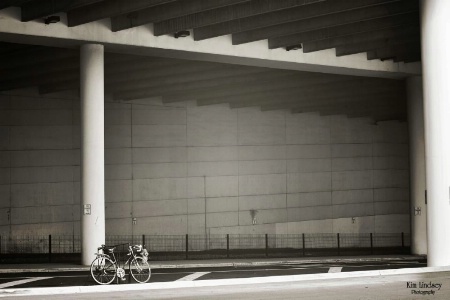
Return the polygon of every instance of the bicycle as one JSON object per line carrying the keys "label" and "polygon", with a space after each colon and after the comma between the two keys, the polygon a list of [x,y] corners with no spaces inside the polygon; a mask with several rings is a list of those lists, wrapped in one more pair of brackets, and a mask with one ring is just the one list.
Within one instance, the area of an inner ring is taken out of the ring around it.
{"label": "bicycle", "polygon": [[102,245],[97,250],[96,257],[93,261],[90,268],[91,275],[95,282],[102,285],[110,284],[117,277],[118,279],[125,280],[125,270],[119,265],[119,261],[114,254],[117,247],[128,245],[128,258],[122,266],[124,267],[128,264],[129,273],[137,283],[145,283],[149,281],[151,274],[151,270],[147,260],[148,260],[148,251],[141,245],[119,244],[121,245],[110,246]]}

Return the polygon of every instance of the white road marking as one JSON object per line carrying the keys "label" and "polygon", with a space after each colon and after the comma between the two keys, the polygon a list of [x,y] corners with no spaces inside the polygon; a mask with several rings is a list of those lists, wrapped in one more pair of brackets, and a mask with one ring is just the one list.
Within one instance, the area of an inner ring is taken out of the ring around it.
{"label": "white road marking", "polygon": [[[223,271],[219,270],[215,270],[211,272],[218,273],[228,273],[247,272],[251,271],[253,272],[257,272],[262,271],[260,272],[267,271],[280,271],[287,270],[300,269],[298,270],[305,269],[310,269],[306,267],[299,267],[297,268],[274,268],[268,269],[270,268],[260,269],[239,269],[225,270]],[[169,273],[163,272],[152,272],[152,275],[162,275],[173,274],[171,275],[180,274],[192,274],[192,272],[173,272]],[[62,277],[60,276],[59,276],[57,277]]]}
{"label": "white road marking", "polygon": [[331,267],[328,272],[329,273],[340,273],[342,269],[342,267]]}
{"label": "white road marking", "polygon": [[47,279],[53,278],[51,277],[36,277],[34,278],[30,278],[14,281],[1,284],[0,285],[0,289],[9,287],[24,284],[29,283],[35,281]]}
{"label": "white road marking", "polygon": [[192,281],[200,277],[210,273],[211,272],[197,272],[192,274],[191,274],[181,278],[176,281]]}

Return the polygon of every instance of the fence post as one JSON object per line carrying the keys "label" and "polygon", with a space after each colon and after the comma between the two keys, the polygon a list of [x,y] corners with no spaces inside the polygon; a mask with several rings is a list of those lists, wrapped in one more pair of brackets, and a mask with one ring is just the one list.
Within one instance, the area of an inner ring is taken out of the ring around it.
{"label": "fence post", "polygon": [[52,261],[52,238],[50,234],[49,237],[49,257],[48,257],[50,264]]}
{"label": "fence post", "polygon": [[404,240],[404,232],[401,232],[401,240],[402,248],[402,252],[406,251],[405,250],[404,247],[405,249]]}
{"label": "fence post", "polygon": [[145,247],[145,241],[146,243],[145,238],[145,234],[143,234],[142,237],[142,246]]}
{"label": "fence post", "polygon": [[340,235],[341,234],[337,233],[337,243],[338,251],[338,255],[340,255]]}
{"label": "fence post", "polygon": [[302,233],[302,244],[303,256],[305,256],[305,235],[306,234]]}
{"label": "fence post", "polygon": [[265,256],[268,257],[268,235],[266,232],[265,237]]}
{"label": "fence post", "polygon": [[373,233],[370,233],[370,243],[371,253],[373,256],[374,251],[373,246]]}
{"label": "fence post", "polygon": [[188,236],[188,234],[186,234],[185,241],[185,256],[187,261],[188,257],[188,243],[189,245],[188,239],[189,241]]}
{"label": "fence post", "polygon": [[227,234],[226,237],[227,250],[226,255],[227,253],[227,258],[229,258],[229,234]]}

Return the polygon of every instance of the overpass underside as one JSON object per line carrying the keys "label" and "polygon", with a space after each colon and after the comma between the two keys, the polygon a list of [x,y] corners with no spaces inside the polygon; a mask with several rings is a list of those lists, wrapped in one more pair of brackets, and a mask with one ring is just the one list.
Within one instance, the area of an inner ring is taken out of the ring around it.
{"label": "overpass underside", "polygon": [[214,2],[184,1],[62,1],[42,6],[43,1],[5,1],[0,7],[0,42],[1,158],[0,235],[82,235],[83,263],[87,263],[93,250],[105,240],[105,235],[170,235],[352,233],[412,233],[412,248],[415,253],[426,254],[426,221],[422,99],[419,6],[418,1],[220,1]]}

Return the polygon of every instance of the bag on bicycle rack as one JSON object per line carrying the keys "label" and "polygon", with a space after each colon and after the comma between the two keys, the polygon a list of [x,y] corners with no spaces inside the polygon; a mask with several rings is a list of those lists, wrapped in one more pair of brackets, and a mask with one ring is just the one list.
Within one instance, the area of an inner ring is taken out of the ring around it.
{"label": "bag on bicycle rack", "polygon": [[144,262],[147,262],[148,260],[149,253],[148,253],[147,249],[143,248],[142,252],[141,253],[142,257]]}
{"label": "bag on bicycle rack", "polygon": [[134,251],[142,257],[144,262],[147,262],[149,254],[147,250],[146,248],[145,250],[145,246],[139,245],[136,245],[132,246]]}

